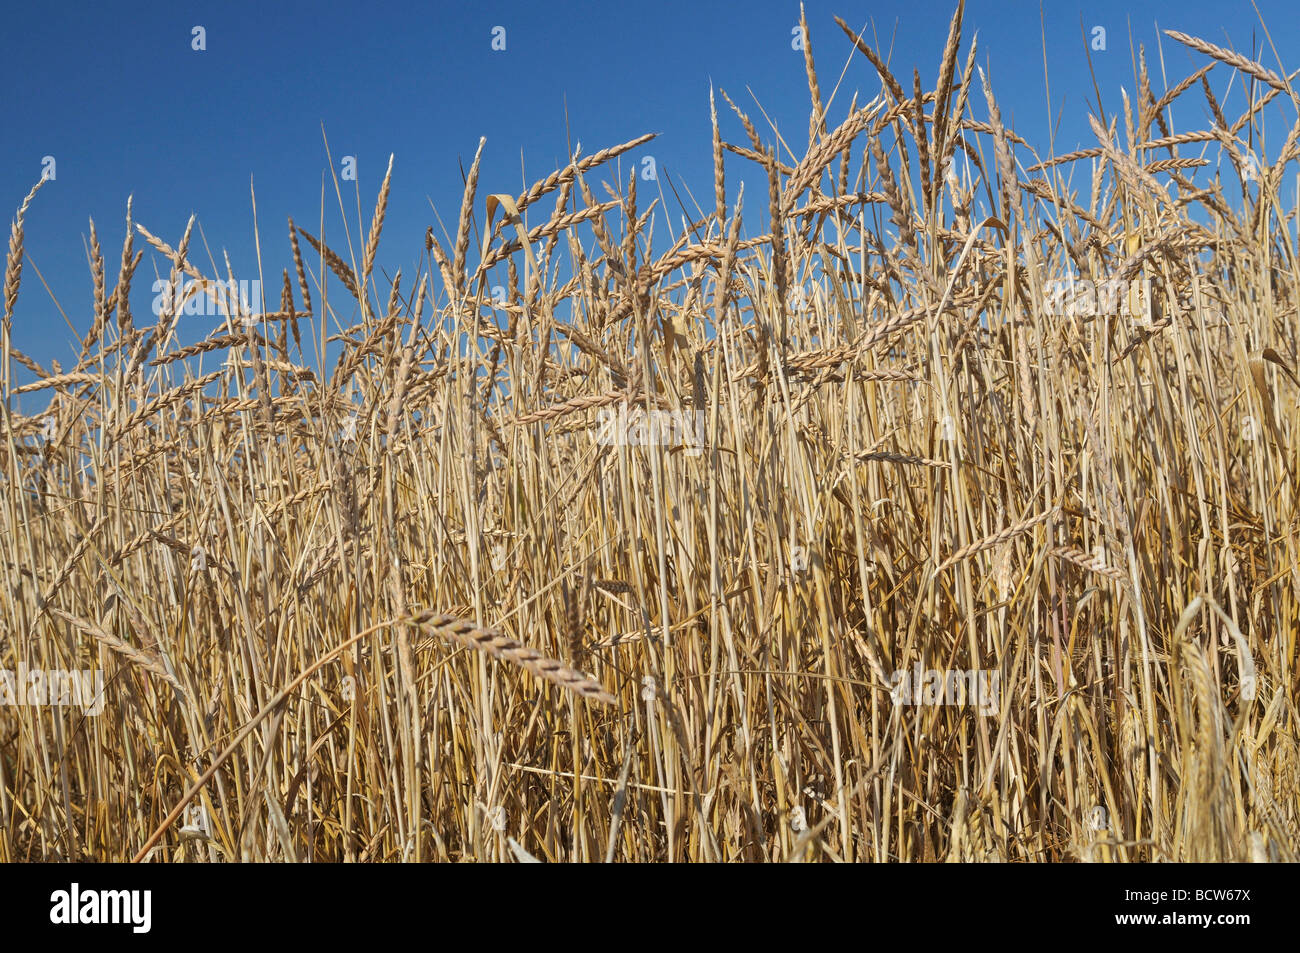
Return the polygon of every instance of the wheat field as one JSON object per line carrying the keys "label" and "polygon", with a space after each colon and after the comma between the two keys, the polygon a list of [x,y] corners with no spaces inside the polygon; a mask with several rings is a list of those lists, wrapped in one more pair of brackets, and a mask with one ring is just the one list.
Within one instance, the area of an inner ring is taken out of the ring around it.
{"label": "wheat field", "polygon": [[[652,136],[582,155],[513,196],[479,182],[480,141],[452,237],[430,228],[414,275],[375,273],[395,161],[390,162],[364,235],[259,227],[255,246],[269,300],[252,309],[204,290],[236,277],[183,236],[161,239],[127,215],[120,257],[91,225],[92,314],[76,365],[46,367],[11,346],[11,325],[34,288],[22,283],[24,222],[41,213],[38,183],[12,220],[4,280],[4,441],[0,495],[0,670],[102,671],[102,712],[11,699],[0,707],[0,861],[1141,861],[1300,860],[1299,626],[1296,204],[1283,197],[1300,151],[1300,104],[1290,78],[1240,54],[1171,30],[1160,41],[1204,62],[1176,84],[1149,75],[1145,49],[1119,112],[1090,118],[1097,144],[1063,156],[1004,121],[956,7],[932,92],[843,23],[803,24],[810,110],[807,138],[770,135],[721,89],[713,96],[713,194],[680,208],[618,165]],[[129,292],[146,253],[194,294],[133,315]],[[178,326],[195,300],[223,302],[203,340],[182,345]],[[1250,109],[1226,116],[1206,76],[1237,77]],[[819,79],[813,53],[850,65],[834,88]],[[1174,127],[1174,108],[1216,120],[1197,132]],[[734,184],[742,165],[766,193]]]}

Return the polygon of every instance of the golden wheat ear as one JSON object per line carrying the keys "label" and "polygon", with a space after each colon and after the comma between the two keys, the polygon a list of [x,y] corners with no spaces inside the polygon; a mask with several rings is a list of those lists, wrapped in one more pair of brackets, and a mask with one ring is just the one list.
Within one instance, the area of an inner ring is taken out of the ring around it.
{"label": "golden wheat ear", "polygon": [[494,658],[520,666],[536,676],[573,692],[586,699],[607,704],[616,702],[616,697],[608,692],[595,679],[508,636],[499,629],[482,627],[473,622],[448,614],[425,610],[407,618],[409,623],[473,649],[482,651]]}

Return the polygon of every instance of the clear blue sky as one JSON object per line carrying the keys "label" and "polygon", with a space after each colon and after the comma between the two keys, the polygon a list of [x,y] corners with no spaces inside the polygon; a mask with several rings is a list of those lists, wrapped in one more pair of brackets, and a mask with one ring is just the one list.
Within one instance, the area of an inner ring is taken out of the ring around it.
{"label": "clear blue sky", "polygon": [[[468,167],[480,136],[487,136],[479,193],[512,192],[564,163],[568,134],[589,153],[651,131],[661,136],[631,156],[654,155],[675,226],[680,221],[667,179],[711,205],[709,82],[726,90],[763,127],[754,96],[793,142],[806,143],[808,96],[801,54],[790,48],[799,3],[689,0],[591,3],[531,2],[349,4],[309,3],[10,4],[0,36],[0,184],[6,221],[41,173],[43,156],[56,158],[56,177],[38,195],[26,220],[27,258],[13,344],[41,361],[74,361],[76,341],[36,272],[41,272],[79,334],[90,326],[91,282],[84,251],[89,216],[96,221],[113,285],[120,255],[127,195],[134,194],[134,219],[174,246],[193,212],[216,261],[228,249],[238,278],[256,278],[249,183],[254,182],[270,308],[277,306],[280,269],[289,264],[286,217],[317,233],[324,182],[327,239],[342,241],[340,212],[328,171],[322,124],[337,168],[345,155],[356,156],[366,223],[390,152],[396,154],[394,181],[379,264],[413,274],[429,224],[442,236],[429,202],[453,230],[461,195],[460,161]],[[1164,89],[1157,29],[1174,28],[1249,53],[1255,38],[1264,64],[1278,69],[1252,4],[1201,0],[1045,2],[970,0],[964,37],[979,33],[979,61],[990,75],[1005,118],[1046,155],[1049,129],[1044,81],[1044,41],[1059,153],[1092,142],[1085,115],[1093,95],[1080,28],[1105,27],[1108,49],[1092,55],[1107,112],[1119,107],[1121,84],[1133,94],[1133,57],[1144,42],[1157,94]],[[834,15],[874,32],[906,87],[916,65],[926,89],[933,87],[953,3],[930,0],[810,0],[807,14],[824,93],[850,64],[829,119],[840,122],[855,88],[864,102],[880,90],[876,74],[832,21]],[[1256,0],[1286,70],[1298,66],[1296,0]],[[1171,85],[1208,60],[1163,37],[1165,69]],[[147,322],[156,259],[148,252],[133,284],[133,310]],[[1203,98],[1192,92],[1174,111],[1176,129],[1208,128]],[[1220,66],[1210,75],[1230,117],[1241,114],[1245,100],[1239,85],[1227,94],[1230,70]],[[765,197],[754,178],[747,190],[750,234],[762,232]],[[744,133],[719,98],[724,138],[744,144]],[[197,231],[190,255],[207,273],[207,252]],[[745,160],[729,156],[730,200]],[[206,28],[206,51],[190,48],[195,25]],[[506,51],[490,48],[495,26],[506,28]],[[343,196],[355,235],[356,192]],[[977,117],[986,115],[982,97],[972,97]],[[642,209],[651,183],[641,182]]]}

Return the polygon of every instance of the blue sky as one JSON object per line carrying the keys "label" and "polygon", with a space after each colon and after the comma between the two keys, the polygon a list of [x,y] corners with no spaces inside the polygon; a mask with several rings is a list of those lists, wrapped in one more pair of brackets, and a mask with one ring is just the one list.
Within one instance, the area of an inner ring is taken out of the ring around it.
{"label": "blue sky", "polygon": [[[589,153],[651,131],[660,137],[623,159],[621,181],[643,156],[653,156],[675,226],[680,219],[668,179],[709,207],[712,199],[708,83],[726,89],[767,135],[755,97],[792,143],[806,144],[808,94],[801,54],[790,47],[798,2],[567,3],[552,1],[451,4],[218,3],[10,5],[0,37],[0,74],[6,94],[0,104],[0,201],[8,218],[41,173],[43,157],[54,156],[57,175],[39,193],[26,219],[27,259],[13,333],[14,345],[42,362],[73,363],[77,344],[67,322],[83,335],[90,323],[91,283],[84,250],[90,216],[95,220],[113,284],[120,255],[127,195],[134,194],[134,219],[174,246],[192,212],[199,217],[190,257],[205,271],[228,250],[238,278],[256,278],[250,181],[254,183],[270,308],[278,303],[279,271],[289,263],[286,217],[318,234],[324,186],[327,241],[342,243],[341,214],[328,168],[322,125],[337,170],[345,156],[356,156],[362,214],[367,225],[389,154],[395,153],[394,179],[379,265],[413,275],[427,225],[442,235],[430,203],[453,230],[462,192],[461,162],[468,168],[480,136],[487,137],[479,193],[514,193],[565,162],[570,137]],[[1044,83],[1044,42],[1059,153],[1093,141],[1085,117],[1093,95],[1081,29],[1106,28],[1107,49],[1092,54],[1106,110],[1118,108],[1121,84],[1133,92],[1133,57],[1144,42],[1157,94],[1164,89],[1157,28],[1177,29],[1250,54],[1253,36],[1265,65],[1278,68],[1259,23],[1262,15],[1287,71],[1296,68],[1298,11],[1294,0],[1223,2],[971,2],[965,17],[965,43],[978,30],[979,54],[1007,120],[1046,155],[1050,131]],[[855,88],[864,102],[879,91],[879,79],[833,22],[835,14],[875,35],[905,86],[915,65],[927,90],[934,85],[953,2],[813,0],[805,4],[824,95],[849,64],[829,120],[840,122]],[[1208,60],[1162,37],[1165,71],[1171,85]],[[1174,110],[1175,130],[1209,127],[1202,98],[1192,92]],[[134,282],[133,310],[147,321],[155,258],[148,252]],[[1226,90],[1232,72],[1220,66],[1210,76],[1230,118],[1245,108],[1241,86]],[[766,195],[750,177],[747,232],[762,232]],[[724,139],[744,144],[744,133],[719,98]],[[358,231],[356,192],[343,182],[349,228]],[[746,162],[729,156],[729,202]],[[206,51],[192,50],[192,28],[206,30]],[[506,27],[506,50],[490,48],[496,26]],[[657,186],[640,182],[643,210]],[[985,117],[983,99],[974,97],[976,117]],[[68,321],[40,281],[43,274]]]}

